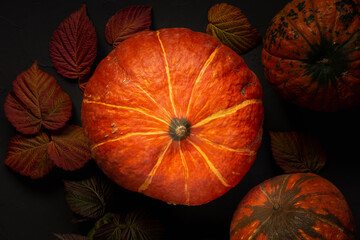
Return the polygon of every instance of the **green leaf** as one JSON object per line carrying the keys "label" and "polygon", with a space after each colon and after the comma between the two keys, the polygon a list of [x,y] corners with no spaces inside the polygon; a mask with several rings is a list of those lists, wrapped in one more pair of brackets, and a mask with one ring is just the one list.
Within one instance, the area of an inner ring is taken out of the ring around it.
{"label": "green leaf", "polygon": [[100,219],[95,227],[95,232],[92,239],[95,240],[115,240],[119,239],[126,240],[147,240],[162,239],[164,234],[164,229],[162,224],[148,212],[143,210],[136,210],[131,212],[124,217],[119,214],[110,213],[104,216],[106,219]]}
{"label": "green leaf", "polygon": [[211,7],[208,13],[208,19],[209,23],[206,30],[207,33],[215,37],[224,44],[228,46],[232,49],[239,54],[249,51],[261,42],[261,37],[256,28],[253,27],[249,22],[247,17],[242,13],[241,9],[234,6],[229,5],[225,3],[220,3],[222,4],[217,4]]}
{"label": "green leaf", "polygon": [[54,233],[54,234],[58,239],[63,240],[90,240],[90,238],[88,237],[76,234],[62,234]]}
{"label": "green leaf", "polygon": [[290,173],[309,172],[316,173],[320,171],[326,162],[326,155],[325,151],[322,146],[320,141],[311,134],[306,134],[298,132],[270,132],[271,142],[271,147],[274,159],[277,163],[286,173]]}
{"label": "green leaf", "polygon": [[67,193],[66,196],[66,200],[70,209],[75,213],[85,217],[92,218],[98,218],[103,216],[105,212],[107,206],[112,196],[112,189],[110,183],[97,177],[92,177],[92,178],[80,181],[64,181],[65,188]]}

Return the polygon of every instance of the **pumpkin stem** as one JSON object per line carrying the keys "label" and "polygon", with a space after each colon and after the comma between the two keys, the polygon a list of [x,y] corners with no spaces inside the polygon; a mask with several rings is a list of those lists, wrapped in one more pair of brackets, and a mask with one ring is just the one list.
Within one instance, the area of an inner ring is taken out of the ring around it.
{"label": "pumpkin stem", "polygon": [[317,63],[324,64],[328,64],[329,63],[329,59],[328,58],[324,58],[321,60],[317,61]]}
{"label": "pumpkin stem", "polygon": [[179,141],[183,140],[188,136],[190,135],[190,129],[191,127],[189,121],[185,118],[180,119],[176,118],[173,118],[171,121],[170,125],[169,123],[169,134],[172,138],[174,140]]}
{"label": "pumpkin stem", "polygon": [[181,138],[182,137],[186,134],[186,127],[182,126],[180,126],[176,128],[175,132],[177,136]]}
{"label": "pumpkin stem", "polygon": [[275,203],[273,207],[273,210],[277,211],[280,207],[280,204],[279,203]]}

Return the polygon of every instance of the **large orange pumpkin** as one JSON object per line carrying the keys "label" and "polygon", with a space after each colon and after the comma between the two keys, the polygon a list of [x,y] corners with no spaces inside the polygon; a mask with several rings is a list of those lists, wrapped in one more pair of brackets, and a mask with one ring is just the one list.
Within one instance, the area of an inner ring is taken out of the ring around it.
{"label": "large orange pumpkin", "polygon": [[273,19],[266,32],[263,43],[262,60],[266,78],[278,93],[286,99],[302,107],[320,111],[337,111],[341,109],[354,107],[360,104],[360,0],[293,0],[284,7]]}
{"label": "large orange pumpkin", "polygon": [[262,94],[261,86],[255,74],[249,70],[242,58],[233,51],[211,36],[186,29],[162,29],[164,30],[142,32],[118,45],[98,66],[86,87],[82,107],[82,121],[85,133],[90,142],[92,152],[97,163],[107,176],[126,189],[139,192],[151,197],[175,204],[198,205],[206,203],[222,195],[237,184],[253,163],[261,141],[263,117]]}
{"label": "large orange pumpkin", "polygon": [[231,240],[239,239],[254,240],[266,239],[287,240],[287,239],[312,240],[318,239],[325,240],[346,240],[355,239],[355,222],[346,200],[340,191],[329,181],[317,175],[309,173],[299,173],[295,174],[288,174],[277,176],[263,182],[252,189],[248,193],[239,204],[237,209],[234,214],[231,224],[230,232]]}

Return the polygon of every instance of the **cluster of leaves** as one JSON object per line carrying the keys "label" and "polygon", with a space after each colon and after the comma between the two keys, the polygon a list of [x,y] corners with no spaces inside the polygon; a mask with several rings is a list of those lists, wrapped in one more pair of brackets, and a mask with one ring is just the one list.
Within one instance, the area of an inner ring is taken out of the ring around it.
{"label": "cluster of leaves", "polygon": [[[86,12],[86,5],[84,4],[81,8],[73,13],[61,23],[54,33],[51,39],[49,49],[51,60],[58,73],[67,78],[74,79],[78,79],[80,89],[83,93],[86,84],[91,74],[91,67],[95,59],[97,52],[97,40],[95,30]],[[151,24],[151,7],[147,6],[138,5],[125,8],[120,10],[107,21],[105,32],[106,41],[115,48],[120,42],[132,36],[136,33],[149,29]]]}
{"label": "cluster of leaves", "polygon": [[274,159],[279,166],[283,169],[285,173],[292,173],[307,172],[318,173],[324,166],[326,162],[326,154],[325,150],[322,145],[320,140],[313,135],[309,133],[305,133],[292,131],[293,132],[270,132],[271,143],[271,147]]}
{"label": "cluster of leaves", "polygon": [[140,209],[132,211],[126,214],[120,214],[111,212],[111,202],[114,190],[110,182],[99,177],[93,177],[88,179],[79,181],[64,181],[66,192],[66,200],[69,207],[76,214],[87,219],[95,219],[96,221],[93,227],[86,236],[78,234],[54,234],[58,239],[65,240],[116,240],[120,239],[129,240],[141,240],[162,239],[164,232],[164,228],[160,221],[152,216],[149,211],[141,210]]}
{"label": "cluster of leaves", "polygon": [[[49,74],[41,70],[36,60],[31,67],[17,76],[13,83],[13,91],[9,93],[4,105],[4,110],[7,118],[20,134],[12,138],[8,145],[5,164],[20,174],[36,179],[48,174],[55,165],[65,170],[73,171],[83,167],[90,158],[91,154],[81,127],[74,125],[66,124],[71,116],[72,104],[70,97],[63,91],[55,78]],[[74,12],[62,22],[54,32],[49,44],[49,52],[51,60],[57,72],[67,79],[78,79],[80,89],[83,91],[91,73],[91,67],[97,54],[97,41],[94,27],[86,13],[86,8],[84,4],[80,9]],[[106,38],[109,44],[115,47],[120,42],[140,31],[148,30],[151,23],[150,13],[151,7],[141,6],[133,6],[118,11],[108,22],[106,26]]]}
{"label": "cluster of leaves", "polygon": [[34,179],[40,178],[49,173],[55,165],[65,170],[75,170],[81,168],[92,157],[86,140],[81,127],[74,125],[66,124],[71,115],[72,103],[70,98],[61,88],[54,77],[39,69],[36,61],[31,67],[17,76],[13,83],[13,91],[9,93],[5,101],[4,108],[5,113],[8,119],[19,133],[10,140],[8,146],[5,161],[6,165],[22,175],[29,176]]}

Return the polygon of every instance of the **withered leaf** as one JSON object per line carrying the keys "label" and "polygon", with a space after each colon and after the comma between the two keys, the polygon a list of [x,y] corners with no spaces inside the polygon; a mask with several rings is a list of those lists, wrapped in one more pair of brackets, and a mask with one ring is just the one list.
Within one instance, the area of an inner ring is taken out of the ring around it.
{"label": "withered leaf", "polygon": [[73,13],[60,24],[53,34],[49,46],[50,57],[58,73],[65,77],[72,79],[83,79],[90,71],[97,52],[97,42],[95,30],[92,23],[86,13],[86,5],[84,4],[81,8]]}
{"label": "withered leaf", "polygon": [[49,138],[45,133],[41,132],[37,135],[33,136],[16,135],[9,141],[7,149],[5,161],[4,163],[9,167],[22,175],[29,176],[33,179],[37,179],[42,177],[50,172],[54,165],[54,164],[49,158],[47,151],[47,147],[49,143]]}
{"label": "withered leaf", "polygon": [[261,37],[258,31],[249,23],[248,19],[242,12],[240,8],[224,3],[213,5],[208,12],[208,19],[209,23],[206,30],[207,33],[215,37],[224,44],[228,46],[232,49],[239,54],[245,53],[253,48],[261,42]]}
{"label": "withered leaf", "polygon": [[290,173],[309,172],[316,173],[320,171],[326,162],[326,153],[319,140],[312,135],[298,132],[270,132],[271,142],[271,147],[274,158],[277,163],[286,173]]}
{"label": "withered leaf", "polygon": [[90,218],[98,218],[104,215],[107,206],[112,196],[112,188],[110,183],[98,177],[93,177],[88,179],[80,181],[64,181],[65,188],[67,193],[66,198],[67,203],[71,211],[82,216]]}
{"label": "withered leaf", "polygon": [[151,22],[151,6],[134,5],[136,6],[131,6],[121,9],[110,18],[106,25],[105,35],[107,42],[115,48],[120,42],[130,37],[139,32],[151,29],[150,28]]}
{"label": "withered leaf", "polygon": [[36,60],[31,67],[25,71],[19,74],[13,82],[13,92],[9,93],[4,104],[4,110],[7,118],[18,131],[25,134],[33,134],[38,133],[42,125],[46,128],[52,130],[58,129],[64,126],[71,116],[72,103],[70,98],[61,88],[54,77],[39,69]]}
{"label": "withered leaf", "polygon": [[79,169],[83,167],[88,161],[91,157],[91,153],[86,139],[83,132],[82,127],[74,125],[68,125],[60,129],[52,132],[51,137],[51,141],[48,146],[48,153],[52,161],[60,168],[71,171]]}
{"label": "withered leaf", "polygon": [[115,240],[119,239],[128,240],[143,240],[162,239],[164,232],[163,225],[155,218],[149,214],[149,212],[142,210],[136,210],[127,214],[125,217],[119,214],[108,213],[103,217],[106,219],[100,219],[96,225],[95,232],[93,236],[93,240]]}
{"label": "withered leaf", "polygon": [[54,234],[58,239],[63,240],[90,240],[90,238],[86,236],[78,235],[80,234],[64,234],[54,233]]}

